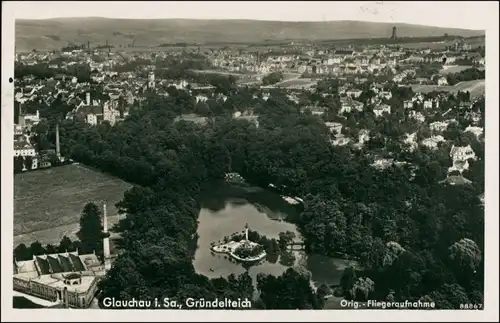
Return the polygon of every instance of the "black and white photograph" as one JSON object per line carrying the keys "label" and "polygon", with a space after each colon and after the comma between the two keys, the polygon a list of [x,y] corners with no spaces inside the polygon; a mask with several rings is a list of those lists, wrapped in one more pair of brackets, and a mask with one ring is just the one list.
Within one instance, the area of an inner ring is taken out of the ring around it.
{"label": "black and white photograph", "polygon": [[498,2],[354,1],[157,1],[132,2],[10,1],[2,3],[2,57],[2,309],[8,308],[8,320],[151,320],[274,320],[371,321],[440,320],[497,321],[498,313]]}

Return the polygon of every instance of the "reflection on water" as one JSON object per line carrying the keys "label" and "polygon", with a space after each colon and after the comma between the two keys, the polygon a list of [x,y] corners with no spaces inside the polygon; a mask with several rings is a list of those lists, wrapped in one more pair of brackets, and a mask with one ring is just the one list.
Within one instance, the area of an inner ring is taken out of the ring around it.
{"label": "reflection on water", "polygon": [[253,187],[249,188],[237,187],[220,184],[209,189],[202,199],[202,208],[199,215],[198,236],[198,248],[195,255],[194,266],[198,272],[212,278],[223,276],[227,276],[232,273],[239,275],[247,270],[254,279],[260,273],[280,275],[289,267],[295,265],[302,265],[311,271],[313,281],[319,283],[337,284],[348,261],[316,255],[307,255],[302,251],[288,251],[278,255],[268,255],[267,260],[245,269],[243,265],[237,262],[226,255],[213,253],[210,249],[211,242],[218,241],[235,232],[241,232],[247,222],[251,230],[270,238],[278,239],[280,232],[290,231],[296,234],[296,241],[300,241],[301,237],[295,225],[284,221],[276,221],[290,216],[296,216],[298,211],[297,207],[287,204],[278,194],[262,189]]}

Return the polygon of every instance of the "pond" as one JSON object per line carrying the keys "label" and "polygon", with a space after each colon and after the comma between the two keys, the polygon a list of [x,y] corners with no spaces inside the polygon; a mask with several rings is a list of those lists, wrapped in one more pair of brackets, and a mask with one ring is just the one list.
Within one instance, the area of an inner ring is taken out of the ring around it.
{"label": "pond", "polygon": [[[283,220],[289,216],[293,217],[298,215],[299,209],[283,200],[279,194],[262,188],[233,186],[225,184],[217,184],[210,188],[202,197],[201,208],[198,221],[198,247],[195,254],[194,265],[197,272],[211,278],[226,277],[233,273],[237,275],[244,273],[247,269],[241,264],[230,259],[228,255],[213,253],[210,249],[212,242],[216,242],[236,232],[242,232],[247,223],[251,230],[270,238],[278,239],[280,232],[290,231],[296,233],[295,241],[300,241],[301,237],[295,225]],[[339,284],[343,271],[352,261],[312,254],[307,254],[303,251],[291,251],[295,257],[281,256],[247,268],[250,276],[254,278],[260,273],[280,275],[289,267],[295,265],[300,265],[306,268],[311,272],[314,285],[325,284]]]}

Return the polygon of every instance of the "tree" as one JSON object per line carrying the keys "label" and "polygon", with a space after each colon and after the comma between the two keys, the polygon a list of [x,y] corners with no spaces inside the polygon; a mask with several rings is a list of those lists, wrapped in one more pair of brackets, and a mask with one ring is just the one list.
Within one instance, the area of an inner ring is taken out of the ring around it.
{"label": "tree", "polygon": [[351,291],[355,284],[357,280],[356,269],[352,266],[350,266],[345,269],[341,278],[340,285],[342,288],[345,297],[351,297]]}
{"label": "tree", "polygon": [[390,266],[399,256],[399,255],[405,251],[405,249],[401,247],[398,243],[391,241],[386,244],[386,249],[384,258],[383,262],[384,266]]}
{"label": "tree", "polygon": [[283,78],[283,74],[280,72],[273,72],[263,77],[262,82],[263,85],[269,85],[274,84],[280,82]]}
{"label": "tree", "polygon": [[429,299],[435,302],[437,309],[460,309],[460,305],[469,303],[469,300],[465,291],[460,285],[456,284],[445,284],[437,290],[429,294]]}
{"label": "tree", "polygon": [[477,268],[481,260],[481,251],[477,245],[474,241],[470,239],[464,238],[459,241],[454,243],[449,249],[450,253],[450,257],[459,267],[467,269],[473,271]]}
{"label": "tree", "polygon": [[30,249],[33,255],[37,256],[40,255],[46,254],[46,250],[44,249],[42,245],[39,241],[35,241],[30,245]]}
{"label": "tree", "polygon": [[279,234],[279,238],[278,243],[280,247],[281,250],[286,250],[286,246],[294,240],[296,236],[294,232],[288,231],[285,232],[280,232]]}
{"label": "tree", "polygon": [[370,294],[374,291],[375,287],[375,283],[369,278],[364,278],[360,277],[354,284],[351,290],[351,295],[354,300],[363,301],[369,300],[368,299]]}
{"label": "tree", "polygon": [[15,156],[14,159],[14,173],[20,173],[23,171],[24,167],[24,157],[22,156]]}
{"label": "tree", "polygon": [[101,213],[98,207],[93,203],[89,203],[84,206],[80,219],[80,228],[77,235],[82,244],[81,248],[82,248],[81,252],[84,253],[101,252],[103,247],[102,245],[103,233],[103,228],[101,220]]}
{"label": "tree", "polygon": [[28,171],[32,170],[33,162],[33,157],[31,156],[26,156],[24,162],[24,164]]}
{"label": "tree", "polygon": [[319,309],[322,302],[319,301],[318,297],[311,287],[308,279],[290,267],[280,277],[266,276],[260,273],[257,278],[257,287],[260,293],[260,300],[265,309]]}
{"label": "tree", "polygon": [[70,238],[68,238],[65,234],[61,240],[58,247],[57,248],[57,252],[60,253],[68,252],[72,252],[76,250],[76,248]]}
{"label": "tree", "polygon": [[16,261],[20,261],[31,260],[33,256],[33,254],[30,248],[26,247],[26,245],[22,243],[21,244],[17,246],[14,250],[14,257]]}
{"label": "tree", "polygon": [[51,244],[47,244],[49,245],[46,245],[45,249],[47,254],[53,254],[57,253],[57,250],[55,246]]}

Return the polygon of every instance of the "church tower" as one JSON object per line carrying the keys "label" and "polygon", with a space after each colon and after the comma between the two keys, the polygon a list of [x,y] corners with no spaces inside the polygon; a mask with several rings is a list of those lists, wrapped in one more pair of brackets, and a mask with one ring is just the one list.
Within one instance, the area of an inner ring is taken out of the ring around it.
{"label": "church tower", "polygon": [[395,25],[392,29],[392,34],[391,38],[392,40],[396,40],[397,38],[397,29]]}
{"label": "church tower", "polygon": [[106,271],[110,269],[111,268],[110,257],[110,246],[108,233],[107,212],[106,204],[104,204],[103,207],[103,231],[105,235],[104,239],[103,240],[103,247],[104,261],[105,269]]}

